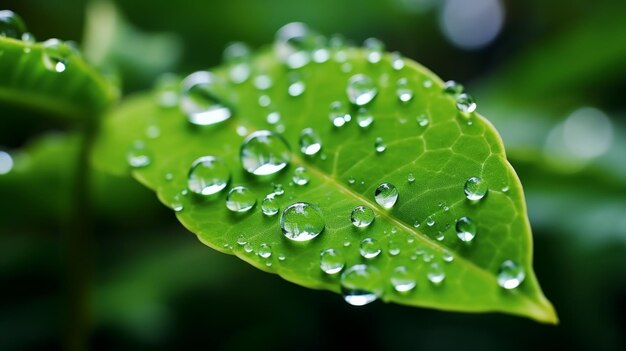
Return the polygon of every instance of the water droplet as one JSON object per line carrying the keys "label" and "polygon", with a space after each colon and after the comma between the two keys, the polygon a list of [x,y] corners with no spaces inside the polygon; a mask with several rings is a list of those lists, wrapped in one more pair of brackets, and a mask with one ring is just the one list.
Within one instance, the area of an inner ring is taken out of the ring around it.
{"label": "water droplet", "polygon": [[271,216],[276,215],[279,211],[279,206],[277,198],[276,200],[276,196],[275,192],[270,194],[266,195],[263,200],[261,205],[262,213],[267,216]]}
{"label": "water droplet", "polygon": [[425,114],[421,114],[416,117],[416,120],[419,126],[424,127],[426,127],[429,123],[429,119]]}
{"label": "water droplet", "polygon": [[71,57],[75,50],[67,43],[57,39],[49,39],[43,43],[43,53],[42,57],[44,65],[49,71],[60,73],[64,72],[67,68]]}
{"label": "water droplet", "polygon": [[21,36],[21,40],[26,44],[24,48],[24,53],[30,53],[31,49],[31,46],[36,43],[36,39],[34,35],[33,34],[28,32],[24,32]]}
{"label": "water droplet", "polygon": [[365,105],[372,101],[376,96],[378,92],[375,82],[369,76],[362,74],[358,74],[351,77],[348,82],[346,91],[348,98],[352,104],[359,106]]}
{"label": "water droplet", "polygon": [[445,272],[443,268],[439,263],[435,262],[433,263],[432,263],[428,269],[427,274],[427,279],[433,284],[438,285],[442,283],[446,277]]}
{"label": "water droplet", "polygon": [[302,186],[308,184],[310,180],[310,177],[305,167],[299,166],[294,171],[294,173],[292,179],[295,184],[298,185]]}
{"label": "water droplet", "polygon": [[401,253],[401,248],[400,243],[396,240],[390,239],[388,242],[388,252],[390,256],[396,256]]}
{"label": "water droplet", "polygon": [[351,213],[351,220],[352,224],[356,227],[366,227],[370,225],[374,221],[375,217],[374,211],[370,207],[360,205],[354,208]]}
{"label": "water droplet", "polygon": [[515,262],[511,260],[505,260],[499,268],[497,277],[498,283],[502,288],[507,289],[512,289],[516,288],[524,281],[525,277],[525,273],[524,269]]}
{"label": "water droplet", "polygon": [[26,32],[26,26],[20,16],[9,10],[2,10],[0,13],[0,36],[8,37],[16,39],[21,39],[22,34]]}
{"label": "water droplet", "polygon": [[405,266],[399,266],[394,269],[391,275],[390,281],[395,291],[402,293],[410,291],[415,288],[416,282],[411,273]]}
{"label": "water droplet", "polygon": [[308,155],[314,155],[318,153],[321,149],[322,145],[321,140],[318,134],[311,128],[306,128],[301,131],[299,140],[300,150],[303,154]]}
{"label": "water droplet", "polygon": [[182,200],[184,196],[180,193],[178,193],[173,196],[172,197],[170,202],[169,200],[169,207],[176,212],[181,212],[184,208],[184,204]]}
{"label": "water droplet", "polygon": [[357,114],[357,121],[358,125],[362,128],[366,128],[370,126],[374,121],[374,117],[373,116],[365,107],[362,107],[358,109]]}
{"label": "water droplet", "polygon": [[129,165],[133,168],[139,168],[148,166],[151,162],[151,154],[147,148],[144,142],[140,140],[135,140],[132,144],[127,153],[127,161]]}
{"label": "water droplet", "polygon": [[305,90],[306,87],[304,82],[300,80],[291,83],[288,88],[288,94],[293,97],[297,97],[303,94]]}
{"label": "water droplet", "polygon": [[456,102],[456,106],[459,111],[466,113],[470,113],[474,112],[477,106],[472,96],[464,93],[463,93],[459,95],[458,96]]}
{"label": "water droplet", "polygon": [[423,85],[424,88],[428,89],[432,87],[433,86],[433,82],[432,81],[427,79],[427,80],[424,81],[422,85]]}
{"label": "water droplet", "polygon": [[233,42],[226,46],[224,50],[223,56],[225,63],[229,65],[228,74],[231,81],[236,84],[240,84],[246,81],[250,77],[252,69],[249,62],[251,53],[250,49],[247,44],[240,42]]}
{"label": "water droplet", "polygon": [[250,134],[244,141],[241,147],[240,156],[242,167],[249,173],[260,176],[274,174],[286,167],[290,159],[290,152],[286,142],[280,135],[266,130],[261,130]]}
{"label": "water droplet", "polygon": [[454,261],[454,256],[449,252],[447,251],[443,253],[442,256],[443,261],[447,262],[449,263]]}
{"label": "water droplet", "polygon": [[419,220],[416,220],[413,225],[415,228],[419,228],[421,224],[420,224]]}
{"label": "water droplet", "polygon": [[443,92],[447,94],[455,96],[462,93],[464,89],[464,87],[460,84],[452,80],[448,80],[450,81],[445,82],[443,86]]}
{"label": "water droplet", "polygon": [[426,224],[430,227],[434,226],[436,222],[435,221],[434,217],[432,216],[428,216],[426,220]]}
{"label": "water droplet", "polygon": [[276,35],[274,48],[277,55],[289,68],[295,69],[303,67],[308,64],[311,58],[310,51],[316,44],[317,37],[305,24],[298,22],[292,22],[282,27],[277,31]]}
{"label": "water droplet", "polygon": [[263,90],[261,91],[267,90],[272,87],[273,83],[273,82],[270,76],[266,74],[259,74],[261,75],[257,75],[254,79],[254,86],[259,90]]}
{"label": "water droplet", "polygon": [[272,125],[277,123],[280,121],[281,117],[279,112],[273,111],[275,112],[271,112],[267,115],[266,120],[269,124],[273,124]]}
{"label": "water droplet", "polygon": [[283,254],[279,254],[277,258],[278,258],[278,260],[282,262],[286,260],[286,256]]}
{"label": "water droplet", "polygon": [[253,252],[253,248],[251,244],[250,243],[246,243],[245,245],[244,243],[244,250],[246,253],[250,253]]}
{"label": "water droplet", "polygon": [[157,80],[154,87],[154,96],[158,104],[162,107],[167,108],[171,108],[177,106],[180,98],[179,93],[179,87],[178,76],[171,74],[162,74]]}
{"label": "water droplet", "polygon": [[259,245],[258,255],[263,258],[267,258],[271,257],[272,253],[271,247],[269,244],[263,243]]}
{"label": "water droplet", "polygon": [[375,38],[369,38],[364,41],[364,46],[366,50],[367,54],[367,58],[368,62],[375,64],[381,61],[384,49],[385,49],[384,44],[379,40]]}
{"label": "water droplet", "polygon": [[191,74],[184,79],[181,84],[181,90],[180,107],[183,113],[187,115],[189,122],[195,125],[204,126],[216,124],[226,120],[230,118],[232,114],[231,110],[220,101],[215,92],[219,84],[216,76],[209,72],[205,71],[199,71]]}
{"label": "water droplet", "polygon": [[382,183],[376,188],[375,193],[375,199],[378,204],[384,208],[389,209],[393,207],[397,201],[399,194],[397,188],[393,185],[389,183]]}
{"label": "water droplet", "polygon": [[318,207],[309,203],[303,202],[299,202],[291,205],[286,208],[281,215],[280,224],[283,233],[286,238],[295,241],[308,241],[319,235],[325,229],[325,222],[322,213]]}
{"label": "water droplet", "polygon": [[316,43],[314,48],[312,52],[312,60],[317,63],[323,63],[328,61],[330,57],[330,53],[327,47],[326,46],[326,41],[325,37],[319,35],[316,39]]}
{"label": "water droplet", "polygon": [[470,177],[466,182],[464,186],[464,191],[467,198],[472,201],[477,201],[482,199],[486,195],[488,191],[487,184],[481,178],[477,177]]}
{"label": "water droplet", "polygon": [[345,264],[345,260],[343,254],[335,249],[326,249],[320,253],[320,269],[327,274],[335,274],[339,272],[344,268]]}
{"label": "water droplet", "polygon": [[259,106],[264,107],[268,107],[271,103],[271,98],[267,95],[261,95],[260,97],[259,95],[258,102]]}
{"label": "water droplet", "polygon": [[411,183],[415,182],[416,179],[414,174],[411,172],[409,172],[407,176],[407,180],[410,184]]}
{"label": "water droplet", "polygon": [[351,185],[354,185],[356,181],[356,179],[352,176],[351,175],[348,179],[348,183]]}
{"label": "water droplet", "polygon": [[248,243],[247,240],[246,240],[244,235],[240,235],[237,240],[237,244],[241,246],[246,245]]}
{"label": "water droplet", "polygon": [[278,196],[282,196],[284,193],[284,189],[282,185],[283,184],[274,184],[274,189],[273,193]]}
{"label": "water droplet", "polygon": [[227,196],[226,201],[226,207],[230,210],[234,212],[246,212],[252,209],[256,203],[256,199],[251,191],[247,188],[243,186],[236,186],[230,190]]}
{"label": "water droplet", "polygon": [[385,151],[386,149],[386,145],[381,137],[377,137],[375,140],[374,147],[375,145],[375,150],[377,153],[381,153]]}
{"label": "water droplet", "polygon": [[13,159],[9,153],[0,150],[0,175],[4,175],[9,173],[13,169],[14,163]]}
{"label": "water droplet", "polygon": [[401,78],[397,81],[396,88],[396,94],[399,100],[404,103],[408,102],[413,99],[414,95],[413,91],[412,91],[408,85],[408,81],[407,78]]}
{"label": "water droplet", "polygon": [[394,52],[391,54],[391,58],[392,68],[397,71],[401,70],[404,68],[405,64],[404,60],[399,52]]}
{"label": "water droplet", "polygon": [[366,238],[361,241],[359,248],[359,251],[362,257],[369,259],[377,257],[382,251],[379,244],[375,239],[371,238]]}
{"label": "water droplet", "polygon": [[440,231],[436,234],[435,239],[438,241],[443,241],[445,238],[445,236],[443,232]]}
{"label": "water droplet", "polygon": [[197,159],[192,163],[188,176],[188,189],[192,192],[199,195],[208,196],[218,193],[224,189],[228,184],[230,180],[230,171],[222,160],[214,156],[204,156]]}
{"label": "water droplet", "polygon": [[457,235],[461,241],[465,242],[469,242],[473,240],[476,234],[476,225],[472,220],[467,217],[460,217],[456,222],[455,228],[456,228]]}
{"label": "water droplet", "polygon": [[380,273],[376,268],[363,264],[359,264],[350,267],[343,272],[341,276],[341,281],[342,293],[346,302],[355,306],[362,306],[372,302],[382,295],[383,289],[380,279]]}
{"label": "water droplet", "polygon": [[330,106],[329,118],[335,127],[341,127],[350,121],[351,117],[347,109],[344,104],[339,101],[333,101]]}
{"label": "water droplet", "polygon": [[502,187],[501,191],[504,193],[508,192],[510,189],[508,185],[506,185]]}

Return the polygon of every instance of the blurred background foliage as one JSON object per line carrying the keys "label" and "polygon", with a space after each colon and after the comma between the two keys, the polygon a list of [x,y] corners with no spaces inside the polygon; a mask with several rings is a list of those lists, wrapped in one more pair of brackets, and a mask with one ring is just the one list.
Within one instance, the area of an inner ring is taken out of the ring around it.
{"label": "blurred background foliage", "polygon": [[[258,271],[235,258],[211,251],[180,226],[171,212],[159,204],[155,196],[133,180],[116,178],[92,171],[93,233],[88,251],[93,261],[84,263],[91,275],[91,337],[88,345],[93,349],[177,349],[195,346],[210,349],[332,349],[351,344],[355,349],[524,350],[541,347],[574,350],[626,350],[626,70],[626,2],[619,0],[582,1],[422,0],[299,1],[293,0],[172,1],[142,0],[89,3],[83,0],[7,0],[1,6],[20,14],[39,41],[52,37],[78,41],[88,58],[121,85],[125,95],[148,89],[162,72],[186,73],[220,64],[224,44],[237,40],[258,48],[269,44],[280,25],[299,20],[325,34],[339,33],[359,44],[368,36],[383,39],[389,51],[398,51],[430,68],[443,78],[462,82],[478,101],[479,111],[494,123],[503,136],[509,157],[524,183],[534,235],[536,272],[547,295],[561,316],[560,326],[546,326],[512,316],[456,314],[378,303],[362,308],[350,307],[334,294],[304,289]],[[1,103],[0,136],[0,350],[62,349],[68,277],[64,241],[72,211],[73,181],[80,138],[70,127],[33,111]]]}

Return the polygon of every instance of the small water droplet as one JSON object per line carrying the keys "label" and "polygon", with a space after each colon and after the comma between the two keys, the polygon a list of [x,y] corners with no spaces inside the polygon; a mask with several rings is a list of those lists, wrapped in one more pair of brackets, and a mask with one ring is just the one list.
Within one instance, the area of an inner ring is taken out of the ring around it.
{"label": "small water droplet", "polygon": [[443,253],[442,256],[443,261],[447,262],[449,263],[454,261],[454,256],[449,252],[447,251]]}
{"label": "small water droplet", "polygon": [[244,235],[240,235],[237,240],[237,244],[241,246],[246,245],[248,243],[247,240],[246,240]]}
{"label": "small water droplet", "polygon": [[431,227],[435,225],[436,222],[433,216],[428,216],[426,220],[426,222],[427,226]]}
{"label": "small water droplet", "polygon": [[429,119],[425,114],[421,114],[416,117],[416,120],[419,126],[424,127],[426,127],[429,123]]}
{"label": "small water droplet", "polygon": [[525,277],[525,272],[523,268],[515,262],[511,260],[505,260],[499,268],[497,277],[498,283],[502,288],[507,289],[512,289],[516,288],[524,281]]}
{"label": "small water droplet", "polygon": [[3,151],[0,150],[0,175],[4,175],[9,173],[13,169],[14,163],[12,156],[7,152]]}
{"label": "small water droplet", "polygon": [[463,94],[458,95],[456,102],[456,106],[458,110],[464,113],[471,113],[475,111],[477,106],[472,96],[465,93],[461,93]]}
{"label": "small water droplet", "polygon": [[9,10],[2,10],[0,13],[0,36],[13,38],[16,39],[20,39],[22,35],[27,31],[26,26],[20,16]]}
{"label": "small water droplet", "polygon": [[455,96],[462,93],[464,89],[464,87],[460,84],[452,80],[448,80],[450,81],[445,82],[443,86],[443,93]]}
{"label": "small water droplet", "polygon": [[351,185],[354,185],[356,181],[356,179],[352,176],[351,175],[348,179],[348,183]]}
{"label": "small water droplet", "polygon": [[369,259],[377,257],[382,251],[379,244],[375,239],[371,238],[366,238],[361,241],[359,248],[359,251],[362,257]]}
{"label": "small water droplet", "polygon": [[279,254],[277,258],[278,260],[282,262],[286,260],[286,256],[283,254]]}
{"label": "small water droplet", "polygon": [[367,227],[374,221],[375,217],[374,211],[370,207],[360,205],[354,208],[351,213],[351,220],[352,224],[356,227]]}
{"label": "small water droplet", "polygon": [[376,189],[374,194],[376,202],[381,206],[387,209],[392,208],[396,203],[399,196],[399,192],[395,186],[389,183],[381,183]]}
{"label": "small water droplet", "polygon": [[250,243],[246,243],[245,245],[244,243],[244,250],[246,253],[250,253],[253,252],[253,248],[251,244]]}
{"label": "small water droplet", "polygon": [[299,141],[300,150],[303,154],[308,155],[315,155],[320,151],[322,146],[321,139],[317,133],[311,128],[306,128],[301,131]]}
{"label": "small water droplet", "polygon": [[508,192],[510,189],[508,185],[506,185],[502,187],[501,191],[504,193]]}
{"label": "small water droplet", "polygon": [[386,149],[386,145],[381,137],[377,137],[375,140],[374,147],[375,145],[375,150],[377,153],[381,153],[385,151]]}
{"label": "small water droplet", "polygon": [[267,216],[272,216],[276,215],[279,211],[279,206],[277,198],[276,200],[276,196],[275,192],[270,194],[266,195],[263,200],[261,205],[262,213]]}
{"label": "small water droplet", "polygon": [[472,201],[479,201],[487,194],[488,190],[487,184],[481,178],[477,177],[470,177],[466,182],[464,186],[464,191],[467,198]]}
{"label": "small water droplet", "polygon": [[64,72],[67,68],[71,57],[75,50],[67,43],[57,39],[49,39],[43,43],[43,53],[42,57],[44,65],[49,71],[60,73]]}
{"label": "small water droplet", "polygon": [[223,57],[226,64],[228,64],[228,74],[231,81],[236,84],[240,84],[246,81],[251,76],[252,68],[249,62],[251,53],[250,49],[247,44],[240,42],[233,42],[226,46],[224,50]]}
{"label": "small water droplet", "polygon": [[395,256],[399,255],[401,251],[401,247],[400,242],[396,240],[390,239],[388,242],[388,252],[390,256]]}
{"label": "small water droplet", "polygon": [[281,118],[280,113],[276,111],[272,112],[271,112],[267,115],[266,120],[268,123],[273,125],[279,122]]}
{"label": "small water droplet", "polygon": [[294,171],[294,173],[292,179],[295,184],[298,185],[302,186],[308,184],[310,180],[310,177],[305,167],[299,166]]}
{"label": "small water droplet", "polygon": [[325,222],[322,213],[318,207],[309,203],[303,202],[298,202],[287,207],[281,214],[280,225],[283,233],[286,238],[295,241],[308,241],[319,235],[325,229]]}
{"label": "small water droplet", "polygon": [[416,179],[414,174],[411,172],[409,172],[407,176],[407,180],[410,184],[411,183],[415,182]]}
{"label": "small water droplet", "polygon": [[258,74],[254,79],[254,86],[259,90],[263,91],[267,90],[273,86],[273,81],[269,75],[265,74]]}
{"label": "small water droplet", "polygon": [[271,98],[267,95],[261,95],[260,97],[259,95],[258,102],[259,106],[264,107],[268,107],[271,103]]}
{"label": "small water droplet", "polygon": [[407,78],[401,78],[397,81],[396,86],[396,94],[400,102],[406,103],[413,99],[414,95],[413,91],[412,91],[408,85],[408,81]]}
{"label": "small water droplet", "polygon": [[382,57],[385,47],[383,43],[379,40],[375,38],[369,38],[364,41],[364,46],[366,50],[367,54],[367,58],[368,62],[375,64],[381,61]]}
{"label": "small water droplet", "polygon": [[335,127],[342,127],[352,119],[347,109],[344,104],[339,101],[333,101],[330,106],[329,118],[332,123]]}
{"label": "small water droplet", "polygon": [[219,85],[218,78],[210,72],[204,71],[199,71],[191,74],[182,81],[181,86],[180,108],[187,116],[189,122],[195,125],[204,126],[211,125],[225,121],[231,117],[232,112],[217,96],[215,91]]}
{"label": "small water droplet", "polygon": [[362,306],[372,302],[382,295],[383,289],[380,279],[380,273],[376,268],[363,264],[359,264],[350,267],[342,273],[340,281],[341,281],[342,293],[346,302],[355,306]]}
{"label": "small water droplet", "polygon": [[438,241],[443,241],[445,238],[445,236],[443,232],[440,231],[436,234],[435,239]]}
{"label": "small water droplet", "polygon": [[129,165],[133,168],[141,168],[150,165],[151,161],[151,154],[144,142],[140,140],[135,140],[131,145],[127,153],[127,161]]}
{"label": "small water droplet", "polygon": [[366,128],[370,126],[374,121],[374,117],[373,116],[365,107],[362,107],[358,109],[357,114],[357,121],[358,125],[362,128]]}
{"label": "small water droplet", "polygon": [[366,75],[362,74],[358,74],[351,77],[348,81],[347,88],[346,90],[348,98],[352,104],[359,106],[365,105],[372,101],[376,96],[378,92],[378,89],[373,79]]}
{"label": "small water droplet", "polygon": [[427,274],[427,278],[432,284],[437,285],[441,284],[444,280],[446,276],[445,271],[439,263],[435,262],[433,263],[432,263],[428,269]]}
{"label": "small water droplet", "polygon": [[298,80],[298,81],[293,82],[289,85],[288,90],[288,94],[293,97],[297,97],[303,94],[305,90],[305,85],[303,81]]}
{"label": "small water droplet", "polygon": [[456,222],[455,228],[459,239],[464,242],[471,242],[474,238],[476,234],[476,226],[470,218],[466,217],[460,217]]}
{"label": "small water droplet", "polygon": [[419,228],[420,226],[421,225],[419,220],[416,220],[413,225],[415,228]]}
{"label": "small water droplet", "polygon": [[176,212],[181,212],[184,208],[183,197],[185,196],[180,193],[178,193],[173,196],[172,197],[170,202],[169,200],[169,207]]}
{"label": "small water droplet", "polygon": [[240,152],[240,157],[243,169],[252,174],[261,176],[274,174],[286,167],[290,159],[290,151],[285,140],[280,135],[270,131],[264,130],[254,132],[247,137],[242,144]]}
{"label": "small water droplet", "polygon": [[230,180],[230,171],[222,160],[214,156],[204,156],[195,160],[192,164],[188,174],[188,189],[192,192],[199,195],[208,196],[218,193],[224,189],[228,184]]}
{"label": "small water droplet", "polygon": [[411,273],[405,266],[399,266],[394,269],[390,277],[390,281],[394,289],[398,292],[405,293],[410,291],[415,288],[416,282]]}
{"label": "small water droplet", "polygon": [[344,268],[345,264],[345,259],[342,253],[334,249],[325,249],[320,254],[320,269],[327,274],[332,275],[340,272]]}
{"label": "small water droplet", "polygon": [[399,52],[394,52],[391,54],[391,58],[392,68],[397,71],[401,70],[404,68],[405,64],[404,60]]}
{"label": "small water droplet", "polygon": [[282,27],[277,31],[276,35],[274,48],[277,55],[290,69],[297,69],[303,67],[311,61],[310,52],[316,44],[317,36],[305,24],[298,22],[292,22]]}
{"label": "small water droplet", "polygon": [[330,53],[326,45],[326,39],[322,36],[318,36],[316,39],[316,43],[313,49],[312,54],[312,60],[317,63],[323,63],[328,61],[330,57]]}
{"label": "small water droplet", "polygon": [[284,189],[282,185],[283,184],[273,184],[274,188],[274,189],[273,193],[278,196],[282,196],[284,193]]}
{"label": "small water droplet", "polygon": [[162,74],[157,80],[155,84],[154,93],[155,98],[157,102],[161,107],[166,108],[170,108],[174,107],[178,105],[180,100],[180,96],[179,81],[178,77],[172,74]]}
{"label": "small water droplet", "polygon": [[272,253],[272,250],[270,245],[265,243],[261,243],[263,244],[260,244],[259,249],[257,254],[261,257],[263,258],[267,258],[271,257]]}
{"label": "small water droplet", "polygon": [[236,186],[230,190],[227,196],[226,201],[226,207],[230,210],[234,212],[240,212],[238,213],[246,212],[252,209],[256,203],[256,199],[251,191],[247,188],[243,186]]}
{"label": "small water droplet", "polygon": [[423,85],[424,88],[428,89],[432,87],[433,86],[433,82],[432,81],[427,79],[427,80],[424,81],[422,85]]}

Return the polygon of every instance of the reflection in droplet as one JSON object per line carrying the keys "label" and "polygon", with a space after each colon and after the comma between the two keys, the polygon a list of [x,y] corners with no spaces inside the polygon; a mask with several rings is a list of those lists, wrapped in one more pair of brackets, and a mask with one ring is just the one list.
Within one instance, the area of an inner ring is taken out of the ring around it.
{"label": "reflection in droplet", "polygon": [[308,241],[318,236],[325,229],[325,222],[322,213],[318,207],[309,203],[303,202],[299,202],[291,205],[286,208],[281,215],[280,224],[283,233],[286,238],[295,241]]}
{"label": "reflection in droplet", "polygon": [[280,135],[270,131],[262,130],[251,134],[243,141],[240,152],[240,157],[243,168],[248,172],[255,175],[270,175],[278,172],[287,166],[290,160],[290,151],[285,140]]}
{"label": "reflection in droplet", "polygon": [[188,189],[192,192],[199,195],[208,196],[215,194],[223,190],[228,184],[230,180],[230,171],[221,159],[214,156],[204,156],[195,160],[192,164],[188,174]]}
{"label": "reflection in droplet", "polygon": [[500,286],[505,289],[512,289],[516,288],[524,281],[525,277],[525,272],[522,266],[511,260],[505,260],[501,265],[498,271],[497,279]]}
{"label": "reflection in droplet", "polygon": [[358,74],[351,77],[348,82],[346,91],[349,99],[351,103],[360,106],[366,105],[374,99],[378,93],[378,89],[373,79],[366,75],[362,74]]}
{"label": "reflection in droplet", "polygon": [[181,89],[180,108],[187,116],[189,122],[195,125],[206,126],[222,122],[230,118],[232,114],[231,110],[223,104],[214,92],[215,88],[218,83],[217,78],[212,73],[205,71],[199,71],[191,74],[184,79],[181,84]]}
{"label": "reflection in droplet", "polygon": [[343,272],[340,279],[342,288],[342,292],[345,301],[354,306],[360,306],[368,304],[374,301],[382,295],[383,291],[383,287],[380,280],[380,273],[376,268],[363,264],[359,264],[350,267]]}

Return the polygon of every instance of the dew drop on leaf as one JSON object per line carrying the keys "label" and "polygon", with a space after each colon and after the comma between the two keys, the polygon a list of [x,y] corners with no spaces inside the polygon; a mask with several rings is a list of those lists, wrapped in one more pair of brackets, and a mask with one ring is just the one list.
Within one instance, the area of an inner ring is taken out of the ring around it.
{"label": "dew drop on leaf", "polygon": [[512,289],[516,288],[524,281],[525,277],[525,273],[524,269],[515,262],[511,260],[505,260],[499,268],[497,277],[498,283],[502,288],[507,289]]}
{"label": "dew drop on leaf", "polygon": [[449,263],[454,261],[454,257],[450,252],[446,251],[442,254],[442,260],[445,262]]}
{"label": "dew drop on leaf", "polygon": [[212,73],[205,71],[198,71],[187,76],[181,83],[181,90],[180,107],[183,113],[185,113],[190,123],[195,125],[204,126],[211,125],[225,121],[231,117],[232,112],[216,95],[214,91],[218,83],[218,78]]}
{"label": "dew drop on leaf", "polygon": [[360,306],[368,304],[378,299],[383,294],[383,288],[380,279],[380,273],[376,268],[363,264],[358,264],[348,268],[342,273],[340,281],[341,283],[342,293],[346,302],[355,306]]}
{"label": "dew drop on leaf", "polygon": [[248,172],[255,175],[270,175],[278,172],[287,166],[290,160],[290,151],[285,140],[279,135],[273,132],[265,130],[261,130],[252,133],[243,141],[240,152],[240,156],[242,167]]}
{"label": "dew drop on leaf", "polygon": [[381,206],[387,209],[392,208],[396,203],[399,196],[399,192],[395,186],[389,183],[381,183],[376,189],[374,194],[376,202]]}
{"label": "dew drop on leaf", "polygon": [[260,244],[258,254],[258,255],[263,258],[268,258],[272,256],[272,250],[270,245],[265,243]]}
{"label": "dew drop on leaf", "polygon": [[456,102],[456,106],[459,111],[466,113],[471,113],[475,111],[477,106],[472,96],[464,93],[462,93],[457,97]]}
{"label": "dew drop on leaf", "polygon": [[379,244],[375,239],[371,238],[366,238],[361,241],[359,248],[359,251],[362,257],[369,259],[377,257],[382,251]]}
{"label": "dew drop on leaf", "polygon": [[[446,277],[445,272],[443,268],[439,263],[435,262],[429,266],[429,267],[427,271],[427,279],[433,284],[438,285],[442,283]],[[424,258],[425,262],[427,262],[431,260],[428,260],[428,261]]]}
{"label": "dew drop on leaf", "polygon": [[288,95],[292,97],[297,97],[303,94],[305,90],[306,87],[304,82],[300,80],[296,80],[291,83],[288,88]]}
{"label": "dew drop on leaf", "polygon": [[377,153],[381,153],[385,151],[386,149],[386,145],[381,137],[377,137],[375,140],[374,144],[375,150]]}
{"label": "dew drop on leaf", "polygon": [[470,177],[466,182],[464,186],[464,191],[467,198],[472,201],[477,201],[482,199],[486,195],[488,191],[487,184],[481,178],[477,177]]}
{"label": "dew drop on leaf", "polygon": [[410,184],[411,183],[415,182],[416,178],[414,174],[411,172],[409,172],[407,176],[407,180]]}
{"label": "dew drop on leaf", "polygon": [[292,22],[282,27],[277,31],[274,46],[275,51],[280,60],[290,68],[295,69],[303,67],[311,61],[310,52],[315,45],[316,40],[316,36],[305,24],[298,22]]}
{"label": "dew drop on leaf", "polygon": [[354,208],[351,213],[351,221],[354,226],[359,228],[368,226],[374,221],[375,217],[374,211],[370,208],[366,206],[361,205]]}
{"label": "dew drop on leaf", "polygon": [[400,243],[397,240],[391,239],[388,242],[388,252],[390,256],[397,256],[401,251],[401,247]]}
{"label": "dew drop on leaf", "polygon": [[276,111],[272,112],[271,112],[267,115],[266,120],[268,123],[273,125],[278,123],[281,119],[280,113]]}
{"label": "dew drop on leaf", "polygon": [[378,89],[373,79],[366,75],[362,74],[358,74],[351,77],[348,81],[346,90],[349,101],[353,104],[358,106],[362,106],[367,104],[373,100],[376,96],[378,92]]}
{"label": "dew drop on leaf", "polygon": [[416,282],[411,273],[405,266],[399,266],[394,269],[390,277],[391,284],[395,291],[402,293],[408,292],[415,288]]}
{"label": "dew drop on leaf", "polygon": [[427,116],[425,114],[421,114],[416,117],[416,120],[419,126],[424,127],[425,127],[429,124],[429,120]]}
{"label": "dew drop on leaf", "polygon": [[234,42],[227,45],[223,53],[224,62],[228,65],[228,74],[231,81],[236,84],[240,84],[246,81],[250,77],[252,70],[250,62],[251,51],[247,44],[240,42]]}
{"label": "dew drop on leaf", "polygon": [[342,253],[337,250],[333,249],[325,249],[320,254],[320,268],[324,273],[332,275],[340,272],[344,268],[345,264],[345,259]]}
{"label": "dew drop on leaf", "polygon": [[230,190],[227,196],[226,201],[226,207],[230,210],[234,212],[240,212],[238,213],[246,212],[252,209],[256,203],[256,199],[253,193],[247,188],[243,186],[236,186]]}
{"label": "dew drop on leaf", "polygon": [[392,68],[397,71],[401,70],[404,68],[405,64],[404,60],[402,56],[399,52],[393,52],[391,55],[391,60]]}
{"label": "dew drop on leaf", "polygon": [[151,161],[151,154],[144,142],[140,140],[137,140],[133,142],[126,155],[128,164],[133,168],[141,168],[150,165]]}
{"label": "dew drop on leaf", "polygon": [[75,49],[74,49],[67,43],[57,39],[49,39],[43,43],[43,50],[42,57],[45,68],[50,71],[58,73],[62,73],[66,70],[70,60],[70,58],[73,54]]}
{"label": "dew drop on leaf", "polygon": [[373,116],[365,107],[362,107],[358,109],[356,116],[357,124],[362,128],[366,128],[370,126],[374,121],[374,117]]}
{"label": "dew drop on leaf", "polygon": [[217,193],[223,190],[228,184],[230,180],[230,171],[222,160],[214,156],[204,156],[195,160],[192,164],[188,174],[188,189],[193,193],[204,196],[209,196]]}
{"label": "dew drop on leaf", "polygon": [[240,235],[237,240],[237,244],[241,246],[246,245],[248,243],[244,235]]}
{"label": "dew drop on leaf", "polygon": [[455,228],[459,239],[464,242],[471,242],[474,238],[476,234],[476,226],[474,222],[470,218],[466,217],[461,217],[456,221]]}
{"label": "dew drop on leaf", "polygon": [[332,123],[335,127],[342,127],[351,120],[351,116],[348,110],[341,101],[335,101],[330,104],[329,118]]}
{"label": "dew drop on leaf", "polygon": [[321,150],[322,146],[321,138],[319,136],[312,128],[306,128],[301,131],[300,135],[299,140],[300,151],[304,154],[309,156],[317,154]]}
{"label": "dew drop on leaf", "polygon": [[292,177],[293,182],[297,185],[303,186],[304,185],[308,184],[310,180],[310,177],[305,167],[299,166],[294,171],[294,173]]}
{"label": "dew drop on leaf", "polygon": [[255,87],[259,90],[263,91],[267,90],[273,86],[273,81],[269,75],[265,74],[258,74],[254,79],[253,83]]}
{"label": "dew drop on leaf", "polygon": [[426,222],[427,226],[431,227],[435,225],[436,223],[436,222],[433,216],[428,216],[426,220]]}
{"label": "dew drop on leaf", "polygon": [[400,102],[405,103],[406,103],[413,99],[414,95],[413,91],[412,91],[408,85],[408,82],[407,78],[401,78],[397,81],[396,86],[396,94]]}
{"label": "dew drop on leaf", "polygon": [[266,195],[262,201],[261,207],[262,211],[263,214],[267,216],[272,216],[276,215],[279,211],[278,199],[277,201],[275,192],[270,194]]}
{"label": "dew drop on leaf", "polygon": [[318,236],[325,229],[325,222],[322,213],[318,207],[309,203],[303,202],[298,202],[289,206],[282,212],[280,220],[280,225],[284,236],[289,239],[295,241],[308,241]]}
{"label": "dew drop on leaf", "polygon": [[13,38],[19,40],[26,31],[26,26],[20,16],[9,10],[2,10],[0,13],[0,36]]}
{"label": "dew drop on leaf", "polygon": [[448,81],[443,84],[443,92],[449,95],[451,95],[455,96],[462,93],[464,89],[464,87],[460,84],[455,81],[451,80]]}
{"label": "dew drop on leaf", "polygon": [[154,88],[154,95],[157,102],[161,107],[166,108],[170,108],[174,107],[178,105],[180,100],[180,92],[178,79],[175,75],[171,74],[163,74],[158,78]]}
{"label": "dew drop on leaf", "polygon": [[274,189],[273,193],[278,196],[282,196],[284,193],[284,189],[282,185],[283,184],[274,184]]}
{"label": "dew drop on leaf", "polygon": [[383,43],[379,39],[373,38],[369,38],[364,41],[363,45],[366,50],[368,62],[375,64],[381,61],[382,57],[385,47]]}

